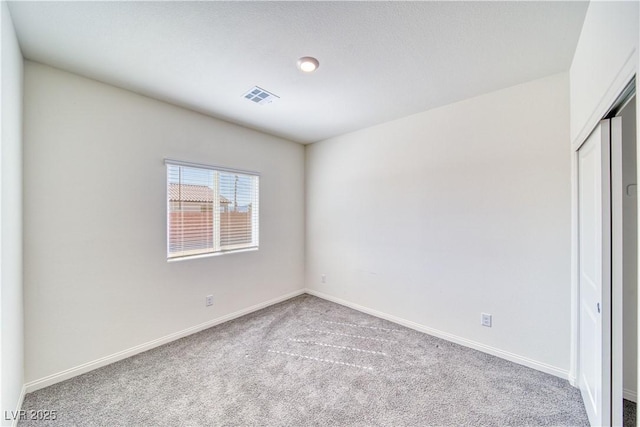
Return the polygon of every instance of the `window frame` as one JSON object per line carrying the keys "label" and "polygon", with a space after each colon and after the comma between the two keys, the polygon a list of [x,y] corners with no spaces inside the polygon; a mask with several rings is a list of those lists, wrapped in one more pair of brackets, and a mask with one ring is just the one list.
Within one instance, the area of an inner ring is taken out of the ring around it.
{"label": "window frame", "polygon": [[[259,247],[260,214],[259,210],[260,188],[260,172],[246,170],[177,160],[164,158],[165,170],[165,185],[166,209],[165,213],[166,227],[166,260],[170,262],[211,257],[235,253],[258,251]],[[171,236],[170,229],[171,225],[170,216],[171,211],[170,186],[170,166],[185,167],[211,171],[214,175],[214,196],[212,204],[214,215],[212,222],[213,234],[213,243],[210,251],[187,254],[176,255],[175,251],[171,253]],[[239,244],[229,248],[223,249],[221,245],[221,231],[220,210],[215,209],[216,202],[220,197],[220,181],[218,173],[243,175],[255,178],[253,189],[254,198],[251,205],[252,213],[251,221],[252,239],[250,246]]]}

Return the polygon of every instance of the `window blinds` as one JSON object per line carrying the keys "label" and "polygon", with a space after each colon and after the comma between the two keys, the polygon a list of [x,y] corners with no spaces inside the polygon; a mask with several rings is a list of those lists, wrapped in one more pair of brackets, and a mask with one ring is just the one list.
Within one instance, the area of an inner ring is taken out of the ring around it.
{"label": "window blinds", "polygon": [[167,251],[169,259],[252,248],[257,248],[259,239],[259,176],[253,173],[171,161],[167,161]]}

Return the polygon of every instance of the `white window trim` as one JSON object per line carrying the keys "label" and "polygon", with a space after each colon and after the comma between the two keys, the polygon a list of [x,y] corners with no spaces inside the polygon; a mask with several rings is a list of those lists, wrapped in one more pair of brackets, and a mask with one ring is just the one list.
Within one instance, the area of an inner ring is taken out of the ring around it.
{"label": "white window trim", "polygon": [[204,164],[189,162],[182,161],[165,158],[164,163],[165,165],[169,164],[179,166],[193,167],[197,168],[206,169],[223,172],[236,173],[249,175],[260,176],[259,172],[249,170],[245,170],[220,166]]}
{"label": "white window trim", "polygon": [[[214,239],[212,252],[198,253],[190,255],[172,256],[169,251],[170,229],[170,224],[167,214],[166,227],[166,258],[167,262],[171,262],[212,257],[237,253],[259,251],[259,180],[258,178],[256,191],[258,192],[258,198],[256,202],[256,207],[258,210],[258,219],[254,226],[254,237],[253,246],[246,246],[221,250],[220,233],[214,230],[213,237]],[[169,165],[190,167],[210,170],[215,172],[234,173],[253,176],[260,177],[260,173],[255,171],[246,170],[177,160],[166,158],[164,160],[165,166]],[[214,174],[215,179],[214,186],[214,206],[219,206],[219,202],[220,195],[218,181],[219,177],[218,174]],[[214,224],[220,222],[220,214],[219,209],[213,209],[214,215]],[[165,195],[169,193],[169,183],[167,178],[166,183]],[[169,212],[169,201],[167,199],[166,212]]]}

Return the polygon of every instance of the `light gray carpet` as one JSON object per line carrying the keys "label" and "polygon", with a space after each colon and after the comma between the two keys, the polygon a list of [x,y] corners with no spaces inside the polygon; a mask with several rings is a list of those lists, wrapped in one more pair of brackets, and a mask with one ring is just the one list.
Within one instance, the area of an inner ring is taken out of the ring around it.
{"label": "light gray carpet", "polygon": [[636,427],[636,403],[625,399],[623,401],[623,427]]}
{"label": "light gray carpet", "polygon": [[22,421],[19,425],[140,426],[425,426],[589,425],[578,391],[564,380],[470,349],[435,338],[315,297],[304,295],[27,395],[23,410],[57,410],[57,422]]}

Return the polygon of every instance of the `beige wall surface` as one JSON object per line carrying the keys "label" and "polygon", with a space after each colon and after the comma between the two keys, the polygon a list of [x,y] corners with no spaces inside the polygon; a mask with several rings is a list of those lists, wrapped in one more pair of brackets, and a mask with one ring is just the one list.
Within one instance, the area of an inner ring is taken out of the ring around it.
{"label": "beige wall surface", "polygon": [[[304,261],[304,146],[250,130],[37,63],[25,62],[24,207],[25,246],[26,382],[31,382],[88,363],[302,289]],[[260,250],[173,262],[166,261],[166,158],[260,172]],[[213,307],[205,307],[205,295],[214,295]]]}
{"label": "beige wall surface", "polygon": [[[322,294],[412,322],[442,335],[567,378],[570,358],[570,296],[571,210],[568,73],[562,73],[310,145],[306,155],[307,287]],[[480,323],[481,312],[493,314],[493,328],[482,327]]]}
{"label": "beige wall surface", "polygon": [[589,5],[570,71],[570,101],[571,141],[575,144],[581,144],[604,116],[626,84],[630,81],[637,69],[638,53],[639,10],[640,3],[636,1],[592,1]]}
{"label": "beige wall surface", "polygon": [[23,338],[22,223],[22,122],[23,60],[6,2],[0,4],[1,26],[1,86],[2,112],[0,120],[1,133],[0,156],[0,295],[0,423],[10,425],[11,421],[4,419],[5,411],[15,411],[19,402],[24,381]]}

